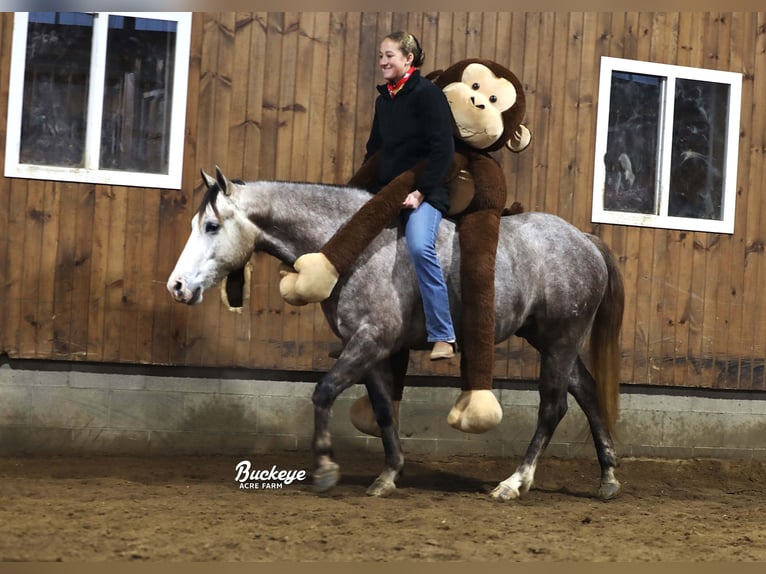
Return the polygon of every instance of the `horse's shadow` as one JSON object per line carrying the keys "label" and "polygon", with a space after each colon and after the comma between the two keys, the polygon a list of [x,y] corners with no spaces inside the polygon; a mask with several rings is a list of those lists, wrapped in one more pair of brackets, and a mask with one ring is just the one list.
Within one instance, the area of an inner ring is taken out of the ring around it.
{"label": "horse's shadow", "polygon": [[[398,489],[409,489],[419,491],[425,491],[449,493],[488,493],[497,485],[475,477],[436,468],[431,464],[427,464],[408,460],[397,482]],[[376,475],[367,471],[349,472],[344,474],[343,470],[339,485],[369,487],[375,479]]]}

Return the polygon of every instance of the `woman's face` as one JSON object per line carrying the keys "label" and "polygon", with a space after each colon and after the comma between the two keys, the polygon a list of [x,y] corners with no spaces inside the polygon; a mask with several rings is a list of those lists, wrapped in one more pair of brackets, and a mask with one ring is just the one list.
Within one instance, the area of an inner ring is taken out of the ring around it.
{"label": "woman's face", "polygon": [[405,56],[402,52],[397,42],[390,39],[385,39],[381,42],[379,56],[379,65],[385,80],[391,82],[395,82],[399,80],[409,68],[414,58],[412,54]]}

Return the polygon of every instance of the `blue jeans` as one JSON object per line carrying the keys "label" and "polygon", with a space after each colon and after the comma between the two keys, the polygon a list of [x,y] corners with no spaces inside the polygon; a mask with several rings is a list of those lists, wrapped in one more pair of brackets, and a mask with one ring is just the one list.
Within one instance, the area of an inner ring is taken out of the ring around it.
{"label": "blue jeans", "polygon": [[428,202],[424,202],[415,210],[406,209],[402,211],[408,248],[416,272],[424,308],[428,342],[445,341],[456,341],[450,312],[449,299],[446,282],[435,249],[435,242],[442,214]]}

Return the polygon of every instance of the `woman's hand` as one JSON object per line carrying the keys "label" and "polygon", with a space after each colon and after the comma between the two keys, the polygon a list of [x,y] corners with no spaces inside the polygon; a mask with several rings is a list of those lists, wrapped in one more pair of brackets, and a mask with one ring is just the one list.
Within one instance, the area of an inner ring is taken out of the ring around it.
{"label": "woman's hand", "polygon": [[405,199],[402,204],[404,208],[414,209],[418,208],[424,199],[423,195],[420,191],[416,190],[409,193]]}

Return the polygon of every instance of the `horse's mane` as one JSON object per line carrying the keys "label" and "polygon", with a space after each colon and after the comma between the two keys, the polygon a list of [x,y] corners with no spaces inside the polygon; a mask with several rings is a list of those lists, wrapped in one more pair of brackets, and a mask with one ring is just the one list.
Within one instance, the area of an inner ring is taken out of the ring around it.
{"label": "horse's mane", "polygon": [[[217,181],[214,185],[206,187],[208,188],[201,202],[197,212],[200,219],[203,217],[208,206],[210,206],[217,218],[220,218],[216,205],[217,196],[221,190],[220,186]],[[237,179],[232,179],[231,182],[240,185],[246,184],[243,180]]]}

